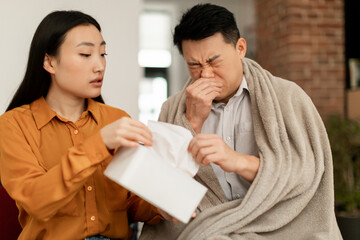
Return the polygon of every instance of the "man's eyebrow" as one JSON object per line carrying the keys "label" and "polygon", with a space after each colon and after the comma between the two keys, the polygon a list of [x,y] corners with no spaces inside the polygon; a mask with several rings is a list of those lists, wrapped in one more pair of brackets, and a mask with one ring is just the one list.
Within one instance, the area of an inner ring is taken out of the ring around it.
{"label": "man's eyebrow", "polygon": [[[78,44],[77,47],[82,46],[91,46],[91,47],[95,46],[94,43],[88,42],[82,42]],[[107,42],[103,41],[99,44],[102,46],[102,45],[106,45],[106,43]]]}
{"label": "man's eyebrow", "polygon": [[[220,54],[217,54],[212,56],[206,60],[206,63],[210,63],[216,59],[220,57]],[[202,63],[192,61],[190,61],[186,63],[190,66],[202,65],[200,64]]]}
{"label": "man's eyebrow", "polygon": [[189,65],[192,66],[198,65],[202,65],[198,62],[190,61],[186,63]]}
{"label": "man's eyebrow", "polygon": [[220,57],[220,54],[215,54],[217,55],[211,56],[208,60],[207,58],[206,62],[209,63]]}

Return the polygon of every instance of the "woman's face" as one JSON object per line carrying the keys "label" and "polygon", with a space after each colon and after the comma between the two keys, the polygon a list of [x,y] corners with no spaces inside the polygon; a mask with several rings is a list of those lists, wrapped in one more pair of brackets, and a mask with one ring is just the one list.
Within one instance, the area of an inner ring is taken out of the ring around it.
{"label": "woman's face", "polygon": [[104,73],[106,65],[106,61],[105,57],[106,53],[105,48],[105,42],[99,30],[94,25],[81,25],[73,28],[67,32],[64,41],[60,47],[57,56],[45,56],[44,67],[51,75],[51,83],[48,94],[62,98],[93,98],[100,95],[103,82]]}

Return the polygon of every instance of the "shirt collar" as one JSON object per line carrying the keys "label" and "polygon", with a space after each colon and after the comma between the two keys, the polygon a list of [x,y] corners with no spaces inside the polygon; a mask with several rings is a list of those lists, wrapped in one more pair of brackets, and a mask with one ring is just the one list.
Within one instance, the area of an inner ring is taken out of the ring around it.
{"label": "shirt collar", "polygon": [[[55,117],[58,117],[61,121],[61,118],[56,112],[51,109],[44,98],[45,97],[40,97],[40,98],[32,102],[30,105],[31,110],[38,129],[40,129],[46,125],[48,123]],[[100,119],[100,111],[98,107],[98,106],[93,99],[88,99],[88,104],[86,112],[87,110],[97,123],[98,123],[98,119]],[[83,113],[82,116],[84,116]]]}
{"label": "shirt collar", "polygon": [[245,78],[245,77],[244,75],[241,83],[237,91],[233,97],[232,98],[239,96],[242,94],[244,89],[247,89],[245,90],[249,91],[247,82]]}
{"label": "shirt collar", "polygon": [[40,129],[44,126],[52,119],[57,115],[56,112],[51,109],[46,102],[44,98],[45,97],[40,97],[40,98],[34,101],[30,104],[30,108],[31,110],[38,129]]}
{"label": "shirt collar", "polygon": [[100,115],[101,115],[99,106],[96,101],[90,98],[86,100],[88,100],[88,103],[87,110],[94,119],[97,124],[98,124],[99,118],[100,120]]}

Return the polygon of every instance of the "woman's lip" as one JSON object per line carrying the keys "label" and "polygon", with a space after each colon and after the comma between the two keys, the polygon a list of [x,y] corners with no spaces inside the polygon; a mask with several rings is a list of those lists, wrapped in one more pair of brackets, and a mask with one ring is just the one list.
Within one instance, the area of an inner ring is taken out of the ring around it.
{"label": "woman's lip", "polygon": [[89,83],[98,82],[102,82],[103,80],[103,78],[98,78],[94,80]]}
{"label": "woman's lip", "polygon": [[90,84],[96,87],[101,87],[103,83],[103,79],[101,78],[102,79],[97,79],[90,82]]}

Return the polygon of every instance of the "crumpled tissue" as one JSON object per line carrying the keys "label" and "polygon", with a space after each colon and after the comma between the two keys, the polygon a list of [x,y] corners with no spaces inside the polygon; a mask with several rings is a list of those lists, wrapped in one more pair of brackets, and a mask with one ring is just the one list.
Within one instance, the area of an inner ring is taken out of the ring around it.
{"label": "crumpled tissue", "polygon": [[187,223],[208,189],[196,181],[192,178],[197,172],[199,168],[198,164],[187,150],[189,144],[192,138],[190,131],[180,126],[162,122],[148,121],[148,128],[152,131],[153,143],[152,147],[140,145],[138,148],[122,148],[116,153],[104,172],[106,176],[144,199],[153,205],[165,211],[182,222]]}

